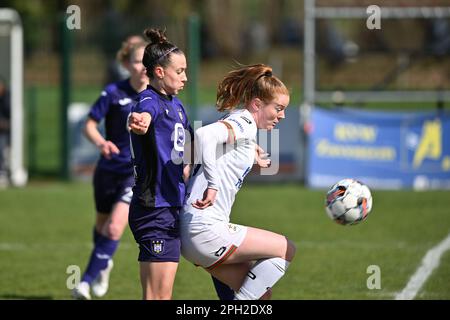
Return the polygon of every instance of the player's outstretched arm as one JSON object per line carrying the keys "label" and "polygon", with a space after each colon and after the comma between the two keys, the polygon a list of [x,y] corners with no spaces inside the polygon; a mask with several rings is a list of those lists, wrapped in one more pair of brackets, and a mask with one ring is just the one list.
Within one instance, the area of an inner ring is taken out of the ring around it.
{"label": "player's outstretched arm", "polygon": [[135,112],[132,112],[128,117],[127,126],[128,124],[128,130],[133,132],[134,133],[139,135],[143,135],[147,133],[149,127],[151,122],[151,117],[150,113],[146,112],[139,113]]}

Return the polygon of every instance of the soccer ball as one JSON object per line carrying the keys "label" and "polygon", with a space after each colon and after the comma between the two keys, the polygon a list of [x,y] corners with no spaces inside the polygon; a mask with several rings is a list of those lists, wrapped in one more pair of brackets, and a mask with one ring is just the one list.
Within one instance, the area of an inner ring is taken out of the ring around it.
{"label": "soccer ball", "polygon": [[326,202],[326,212],[329,217],[336,222],[343,225],[351,225],[356,224],[366,219],[372,208],[372,198],[370,189],[363,183],[353,179],[343,179],[332,186],[327,193]]}

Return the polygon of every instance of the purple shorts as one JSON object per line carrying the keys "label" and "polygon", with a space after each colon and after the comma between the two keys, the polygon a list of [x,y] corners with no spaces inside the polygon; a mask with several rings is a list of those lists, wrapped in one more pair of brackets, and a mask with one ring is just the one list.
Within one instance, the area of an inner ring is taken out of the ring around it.
{"label": "purple shorts", "polygon": [[131,202],[132,194],[132,188],[134,184],[134,178],[132,174],[130,175],[117,174],[112,172],[96,168],[93,179],[95,204],[97,212],[106,213],[111,213],[113,206],[118,202],[124,202],[128,204]]}
{"label": "purple shorts", "polygon": [[130,205],[129,216],[129,225],[135,239],[139,247],[139,254],[138,261],[145,262],[179,262],[181,251],[181,244],[179,230],[179,207],[147,208],[141,206],[133,201]]}

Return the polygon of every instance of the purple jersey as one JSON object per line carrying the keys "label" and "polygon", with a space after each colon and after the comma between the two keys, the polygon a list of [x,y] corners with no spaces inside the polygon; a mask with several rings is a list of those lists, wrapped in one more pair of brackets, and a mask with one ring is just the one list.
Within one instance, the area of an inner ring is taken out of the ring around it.
{"label": "purple jersey", "polygon": [[129,79],[108,85],[102,92],[101,95],[90,110],[89,117],[98,122],[105,118],[105,139],[114,143],[121,152],[118,154],[112,154],[112,159],[107,159],[101,155],[97,165],[100,169],[126,175],[133,173],[132,169],[130,147],[129,134],[126,128],[127,124],[127,117],[130,112],[132,106],[136,101],[138,94],[130,85]]}
{"label": "purple jersey", "polygon": [[193,134],[183,106],[180,100],[174,96],[167,96],[157,92],[153,87],[149,86],[139,96],[139,102],[132,108],[132,112],[148,112],[152,116],[150,127],[145,135],[138,135],[131,133],[132,148],[136,182],[133,191],[133,202],[137,201],[141,206],[149,208],[156,207],[179,207],[183,205],[185,194],[185,185],[183,179],[183,154],[186,137],[186,130]]}

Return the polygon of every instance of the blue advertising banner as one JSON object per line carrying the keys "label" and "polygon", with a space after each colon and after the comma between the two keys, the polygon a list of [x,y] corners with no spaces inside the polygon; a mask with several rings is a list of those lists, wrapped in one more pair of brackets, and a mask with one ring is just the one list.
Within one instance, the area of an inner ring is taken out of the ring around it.
{"label": "blue advertising banner", "polygon": [[308,151],[308,160],[306,172],[307,182],[310,187],[327,188],[343,178],[355,178],[367,184],[370,188],[383,189],[392,189],[413,188],[418,190],[437,189],[450,189],[450,111],[412,112],[370,111],[346,108],[326,109],[313,107],[311,117]]}

